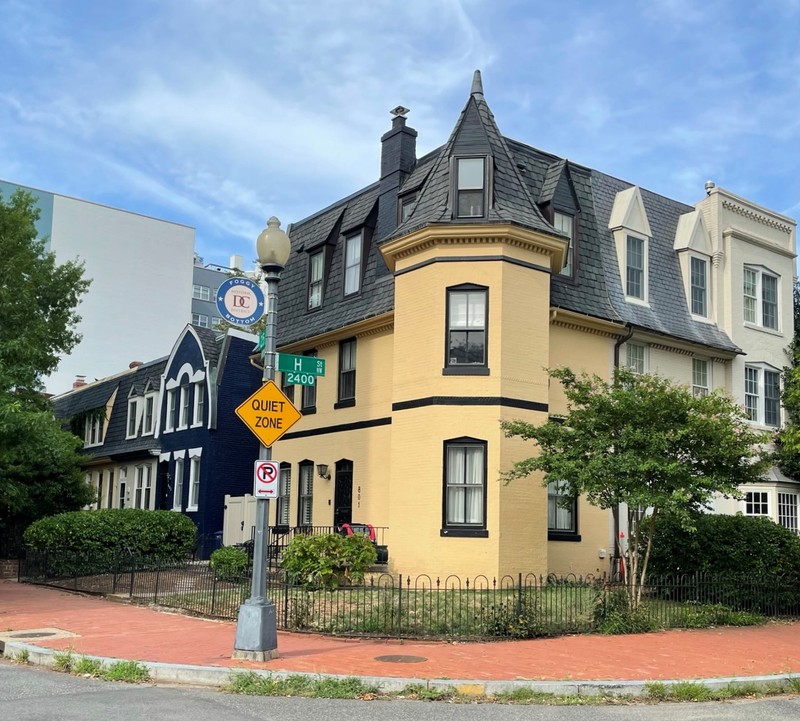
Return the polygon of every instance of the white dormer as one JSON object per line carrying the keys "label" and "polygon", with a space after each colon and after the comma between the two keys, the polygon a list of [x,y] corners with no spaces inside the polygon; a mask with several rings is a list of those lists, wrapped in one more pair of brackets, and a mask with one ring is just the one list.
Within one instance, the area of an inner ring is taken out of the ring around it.
{"label": "white dormer", "polygon": [[643,202],[640,189],[634,186],[616,194],[608,227],[613,232],[619,265],[622,288],[627,302],[643,305],[649,305],[649,242],[652,235]]}
{"label": "white dormer", "polygon": [[689,311],[696,320],[711,322],[714,317],[712,298],[712,247],[710,235],[701,212],[697,210],[679,216],[673,248],[678,253],[685,293]]}

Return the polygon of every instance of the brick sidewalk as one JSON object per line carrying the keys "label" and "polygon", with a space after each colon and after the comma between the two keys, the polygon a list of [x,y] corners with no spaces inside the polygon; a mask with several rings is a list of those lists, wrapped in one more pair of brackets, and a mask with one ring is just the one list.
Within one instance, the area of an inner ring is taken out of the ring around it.
{"label": "brick sidewalk", "polygon": [[[800,673],[800,623],[776,623],[758,627],[668,631],[644,635],[604,636],[587,635],[546,639],[479,643],[344,639],[318,635],[280,632],[278,638],[279,659],[263,663],[231,660],[236,623],[208,620],[11,581],[0,581],[0,633],[54,627],[77,635],[69,638],[26,639],[27,643],[53,649],[73,648],[76,654],[176,664],[364,676],[497,680],[647,680],[694,679]],[[394,660],[379,660],[385,656],[401,657]]]}

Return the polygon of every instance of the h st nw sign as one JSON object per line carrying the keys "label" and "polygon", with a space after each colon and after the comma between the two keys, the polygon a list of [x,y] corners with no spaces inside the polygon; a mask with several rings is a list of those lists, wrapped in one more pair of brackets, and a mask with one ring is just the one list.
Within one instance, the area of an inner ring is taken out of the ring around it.
{"label": "h st nw sign", "polygon": [[236,413],[265,447],[271,447],[286,431],[300,419],[302,415],[275,383],[269,380],[235,409]]}

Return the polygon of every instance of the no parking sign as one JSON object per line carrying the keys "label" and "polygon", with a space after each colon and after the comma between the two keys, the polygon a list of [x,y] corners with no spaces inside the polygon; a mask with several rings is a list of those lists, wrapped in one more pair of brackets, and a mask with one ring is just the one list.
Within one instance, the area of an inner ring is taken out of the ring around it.
{"label": "no parking sign", "polygon": [[255,462],[254,471],[254,496],[257,498],[278,498],[278,486],[280,463],[276,461],[259,460]]}

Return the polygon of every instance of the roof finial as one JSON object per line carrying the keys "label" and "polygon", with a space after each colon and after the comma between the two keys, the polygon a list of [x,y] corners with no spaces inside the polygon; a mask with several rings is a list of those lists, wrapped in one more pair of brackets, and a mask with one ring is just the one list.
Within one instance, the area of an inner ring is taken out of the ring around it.
{"label": "roof finial", "polygon": [[471,95],[478,94],[483,95],[483,90],[480,70],[475,70],[474,72],[471,91]]}

